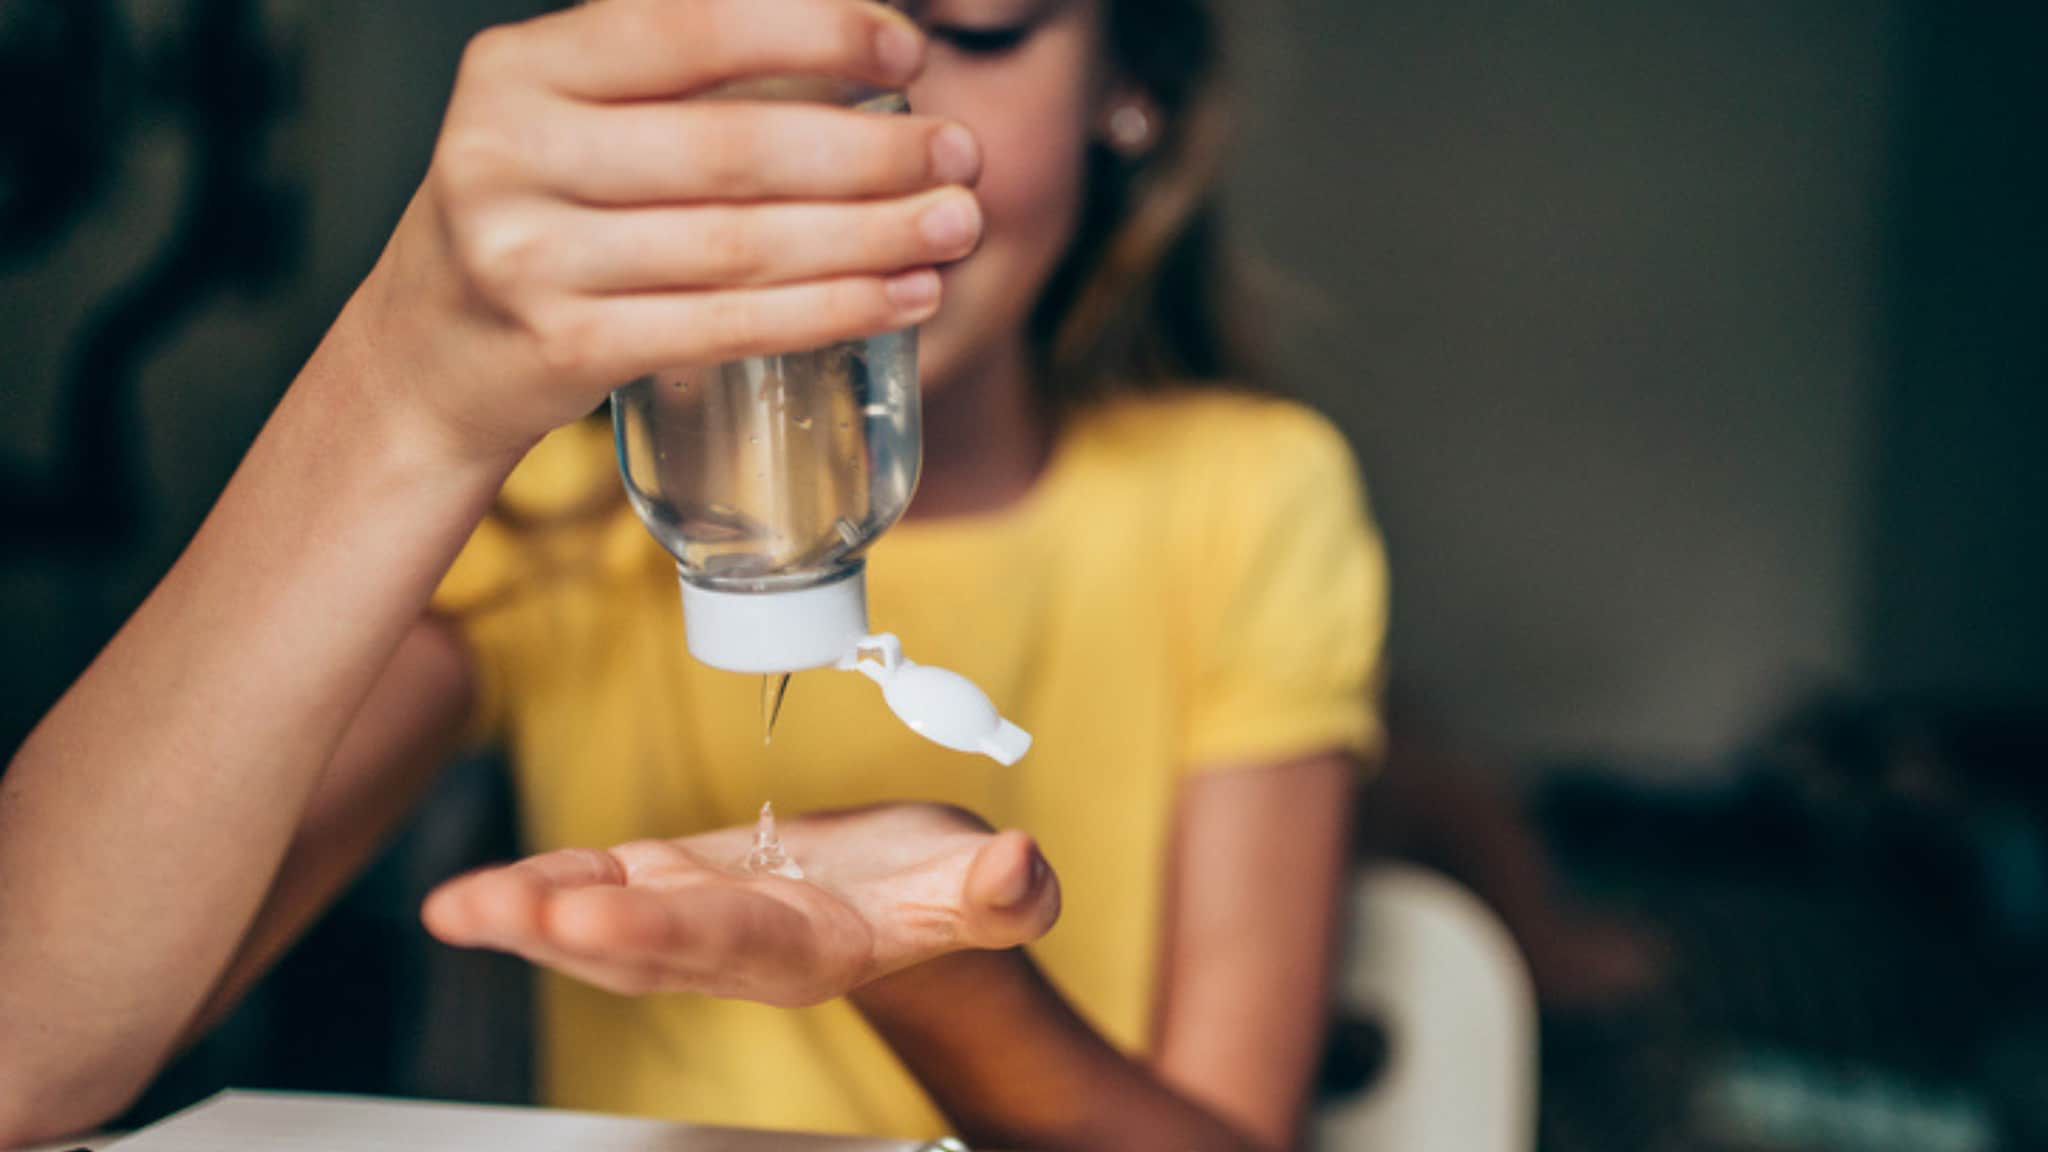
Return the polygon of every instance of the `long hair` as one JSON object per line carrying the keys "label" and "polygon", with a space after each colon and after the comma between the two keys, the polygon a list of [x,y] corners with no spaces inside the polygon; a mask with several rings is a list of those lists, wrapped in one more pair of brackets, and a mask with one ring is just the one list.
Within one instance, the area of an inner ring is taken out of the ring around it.
{"label": "long hair", "polygon": [[1258,383],[1237,319],[1240,302],[1228,299],[1223,232],[1216,185],[1228,130],[1220,31],[1210,0],[1106,0],[1103,28],[1110,66],[1118,77],[1144,91],[1161,114],[1160,135],[1146,155],[1130,160],[1099,143],[1090,148],[1081,216],[1076,235],[1036,306],[1030,328],[1040,400],[1057,417],[1108,394],[1193,384],[1248,386]]}

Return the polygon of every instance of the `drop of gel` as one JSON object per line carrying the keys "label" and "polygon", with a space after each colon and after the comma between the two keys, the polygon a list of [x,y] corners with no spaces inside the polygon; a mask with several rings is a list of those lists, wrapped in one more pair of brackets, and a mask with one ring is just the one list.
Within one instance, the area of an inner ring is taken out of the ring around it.
{"label": "drop of gel", "polygon": [[786,697],[791,677],[789,673],[764,675],[761,687],[761,710],[762,741],[765,746],[770,743]]}
{"label": "drop of gel", "polygon": [[771,802],[763,804],[758,817],[754,842],[741,865],[741,870],[749,874],[778,876],[794,880],[804,880],[804,872],[785,851],[779,837]]}

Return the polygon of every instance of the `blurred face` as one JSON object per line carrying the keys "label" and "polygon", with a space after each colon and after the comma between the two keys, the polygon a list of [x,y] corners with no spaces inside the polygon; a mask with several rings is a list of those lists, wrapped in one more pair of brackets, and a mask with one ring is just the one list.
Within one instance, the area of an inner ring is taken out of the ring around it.
{"label": "blurred face", "polygon": [[944,271],[944,306],[920,331],[920,368],[926,395],[945,389],[978,365],[1021,346],[1030,312],[1075,232],[1081,208],[1087,148],[1099,118],[1104,85],[1099,0],[932,0],[923,17],[932,39],[926,70],[908,92],[914,110],[963,122],[978,136],[984,170],[977,190],[984,217],[984,238],[974,256]]}

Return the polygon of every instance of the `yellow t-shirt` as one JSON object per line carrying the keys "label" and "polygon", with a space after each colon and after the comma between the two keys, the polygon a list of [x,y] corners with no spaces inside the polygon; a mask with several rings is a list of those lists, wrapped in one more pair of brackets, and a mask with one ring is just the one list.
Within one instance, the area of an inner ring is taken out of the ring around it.
{"label": "yellow t-shirt", "polygon": [[[900,635],[908,656],[968,675],[1037,742],[1016,768],[942,750],[904,729],[864,677],[824,670],[795,676],[772,746],[761,743],[760,679],[712,670],[687,658],[673,564],[618,498],[608,427],[592,421],[557,432],[532,452],[444,581],[434,604],[460,619],[479,668],[478,734],[503,743],[516,770],[525,845],[535,851],[683,834],[748,821],[765,798],[791,813],[901,798],[953,802],[1034,834],[1063,879],[1064,917],[1032,952],[1053,980],[1111,1041],[1135,1053],[1149,1045],[1167,837],[1175,787],[1183,774],[1343,747],[1369,757],[1381,740],[1372,695],[1386,619],[1385,565],[1346,443],[1324,419],[1292,403],[1218,391],[1191,391],[1105,404],[1069,424],[1046,471],[1021,502],[992,516],[901,523],[872,548],[867,570],[872,627]],[[942,1119],[884,1044],[844,1001],[796,1011],[683,995],[624,999],[548,974],[540,985],[541,1095],[551,1105],[725,1124],[928,1138],[944,1132]]]}

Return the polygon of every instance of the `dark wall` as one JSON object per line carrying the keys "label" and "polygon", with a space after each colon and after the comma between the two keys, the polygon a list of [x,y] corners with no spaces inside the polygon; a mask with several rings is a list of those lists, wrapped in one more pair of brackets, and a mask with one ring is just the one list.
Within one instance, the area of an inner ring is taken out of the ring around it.
{"label": "dark wall", "polygon": [[1889,284],[1888,366],[1882,381],[1872,536],[1864,588],[1867,669],[1875,683],[1898,692],[1953,688],[1995,703],[2048,700],[2048,159],[2048,75],[2040,57],[2048,39],[2048,5],[1977,2],[1925,6],[1911,29],[1910,113],[1903,124],[1899,180],[1903,205]]}
{"label": "dark wall", "polygon": [[[84,81],[7,107],[6,136],[16,138],[64,104],[92,101],[104,106],[105,168],[75,210],[0,257],[0,343],[7,418],[0,421],[0,500],[11,512],[0,526],[0,735],[11,748],[177,555],[283,388],[376,255],[423,170],[462,43],[482,23],[543,8],[536,0],[352,0],[347,4],[285,5],[206,0],[176,5],[80,0],[47,12],[99,13],[96,51],[75,63]],[[219,133],[220,104],[249,119],[225,220],[201,221],[202,205],[225,199],[206,174],[209,140]],[[241,242],[261,250],[253,268],[216,258],[173,277],[133,325],[107,323],[137,292],[150,291],[181,244],[217,254]],[[80,444],[80,397],[113,398],[82,416],[85,428],[115,426],[123,471],[100,503],[78,497],[108,480]],[[27,178],[10,156],[0,187],[9,193]],[[276,212],[275,229],[257,237],[265,212]],[[219,51],[223,30],[244,49]]]}
{"label": "dark wall", "polygon": [[1858,679],[1865,640],[1858,604],[1869,515],[1873,401],[1885,373],[1885,264],[1893,219],[1905,5],[1897,0],[1736,0],[1728,3],[1460,0],[1308,0],[1247,10],[1248,73],[1240,221],[1285,280],[1267,331],[1294,385],[1340,415],[1363,451],[1396,566],[1395,671],[1454,722],[1518,758],[1602,753],[1635,761],[1695,762],[1720,752],[1804,685]]}

